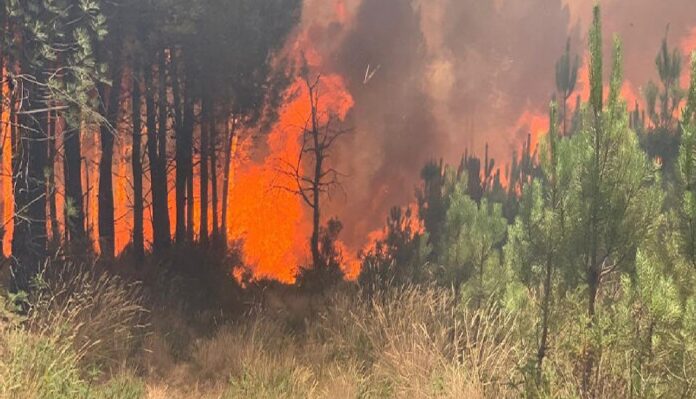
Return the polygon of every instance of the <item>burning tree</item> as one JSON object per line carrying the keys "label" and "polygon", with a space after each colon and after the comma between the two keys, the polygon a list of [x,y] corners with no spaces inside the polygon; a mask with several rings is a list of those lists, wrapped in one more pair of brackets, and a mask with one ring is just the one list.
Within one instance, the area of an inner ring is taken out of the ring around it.
{"label": "burning tree", "polygon": [[280,187],[299,196],[312,212],[312,234],[310,240],[313,268],[317,270],[329,268],[332,262],[323,257],[320,239],[321,225],[321,197],[326,194],[330,196],[332,191],[341,187],[339,180],[341,174],[334,168],[327,165],[331,151],[339,138],[350,131],[340,126],[340,121],[336,114],[328,110],[321,110],[320,101],[321,75],[317,76],[313,81],[305,71],[303,80],[307,90],[310,110],[309,115],[302,129],[300,150],[296,162],[283,161],[284,166],[280,172],[291,177],[294,183],[293,187]]}

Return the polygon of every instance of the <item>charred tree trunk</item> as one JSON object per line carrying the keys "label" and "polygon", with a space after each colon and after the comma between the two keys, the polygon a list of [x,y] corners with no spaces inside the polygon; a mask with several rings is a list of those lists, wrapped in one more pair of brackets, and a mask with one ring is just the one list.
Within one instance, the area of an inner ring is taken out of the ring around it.
{"label": "charred tree trunk", "polygon": [[[99,86],[99,92],[101,99],[101,113],[106,119],[106,123],[102,123],[100,127],[101,153],[99,167],[98,210],[98,225],[99,241],[101,256],[107,259],[113,258],[115,254],[114,200],[113,193],[113,176],[112,172],[113,158],[114,136],[116,132],[120,102],[122,72],[120,66],[120,55],[119,46],[116,44],[112,59],[112,86],[109,90],[103,82]],[[108,105],[104,103],[108,91]]]}
{"label": "charred tree trunk", "polygon": [[191,85],[191,81],[187,76],[187,90],[184,114],[183,140],[182,159],[183,164],[180,178],[184,181],[185,186],[186,216],[186,238],[188,242],[193,242],[194,230],[194,204],[193,173],[193,134],[195,121],[194,118],[194,107],[195,101]]}
{"label": "charred tree trunk", "polygon": [[[47,234],[46,229],[46,182],[44,173],[47,163],[47,149],[48,135],[46,131],[48,112],[26,113],[32,110],[46,108],[46,102],[41,89],[36,83],[25,81],[23,89],[30,94],[28,98],[22,101],[22,109],[18,109],[19,135],[16,150],[15,167],[13,171],[13,181],[15,206],[14,231],[12,246],[13,259],[11,289],[14,292],[30,290],[33,278],[38,274],[46,255]],[[24,70],[29,74],[39,71]],[[28,66],[30,62],[24,62],[21,66]],[[38,72],[32,76],[40,76]]]}
{"label": "charred tree trunk", "polygon": [[236,128],[236,119],[232,115],[231,128],[229,118],[226,122],[226,133],[225,156],[225,162],[223,176],[222,209],[221,224],[222,240],[225,246],[227,245],[228,237],[228,199],[230,187],[230,178],[233,147],[233,144],[235,140]]}
{"label": "charred tree trunk", "polygon": [[211,113],[209,133],[210,137],[210,171],[211,191],[212,201],[211,199],[212,221],[212,237],[214,242],[218,242],[219,236],[218,200],[217,167],[217,126],[214,112]]}
{"label": "charred tree trunk", "polygon": [[142,140],[141,117],[141,106],[140,75],[139,70],[136,66],[133,73],[132,82],[132,150],[131,158],[133,177],[133,225],[132,242],[134,254],[137,260],[142,260],[144,257],[144,248],[143,197],[143,170],[141,158],[141,144]]}
{"label": "charred tree trunk", "polygon": [[[185,124],[181,101],[181,84],[178,71],[177,54],[173,52],[170,66],[172,87],[175,112],[175,161],[176,165],[175,184],[175,201],[176,215],[175,238],[176,243],[180,245],[184,243],[186,239],[186,170],[185,165],[186,143],[184,129]],[[184,103],[187,104],[189,92],[185,92],[185,98]]]}
{"label": "charred tree trunk", "polygon": [[164,245],[161,231],[162,227],[159,223],[159,210],[156,203],[159,203],[158,192],[155,188],[159,179],[158,173],[160,169],[157,167],[158,159],[156,106],[155,103],[153,90],[154,90],[152,77],[153,71],[151,66],[145,67],[144,76],[145,82],[146,122],[147,138],[146,147],[148,159],[150,180],[151,206],[153,237],[153,249],[156,251],[163,249]]}
{"label": "charred tree trunk", "polygon": [[157,207],[159,215],[159,223],[161,226],[161,241],[163,249],[169,247],[171,240],[171,233],[168,207],[167,154],[167,131],[168,109],[167,89],[166,66],[166,52],[164,49],[160,55],[158,71],[159,77],[159,93],[158,97],[159,105],[159,126],[157,143],[158,145],[158,154],[157,158],[158,178],[155,185],[155,190],[159,193]]}
{"label": "charred tree trunk", "polygon": [[209,180],[208,173],[208,159],[209,143],[210,121],[210,114],[211,114],[209,97],[206,95],[203,100],[203,107],[202,111],[203,117],[201,124],[200,161],[199,165],[200,171],[200,215],[199,238],[201,244],[206,245],[208,242],[208,184]]}
{"label": "charred tree trunk", "polygon": [[186,195],[187,229],[187,240],[192,243],[194,240],[194,190],[193,179],[194,175],[193,170],[193,124],[191,130],[186,132],[187,138],[189,145],[187,149],[186,160]]}
{"label": "charred tree trunk", "polygon": [[[318,87],[320,83],[320,76],[312,84],[306,76],[305,81],[308,90],[310,105],[310,111],[309,120],[302,133],[302,145],[298,155],[299,159],[296,164],[291,166],[290,176],[295,180],[297,187],[292,191],[296,193],[312,211],[312,234],[310,240],[310,248],[312,255],[312,265],[314,269],[325,271],[328,264],[322,256],[320,243],[321,213],[321,195],[338,184],[337,177],[339,173],[332,168],[325,169],[331,147],[344,131],[333,129],[330,114],[328,120],[322,124],[319,118],[319,106]],[[308,174],[302,173],[303,165],[307,166]]]}
{"label": "charred tree trunk", "polygon": [[[170,243],[170,238],[168,212],[166,197],[166,175],[164,171],[164,159],[167,154],[158,152],[164,147],[160,141],[167,133],[161,131],[166,128],[166,112],[163,93],[165,89],[160,87],[160,131],[157,131],[157,119],[152,76],[153,72],[152,68],[148,68],[145,73],[147,118],[147,148],[150,171],[152,203],[153,249],[157,252],[166,249]],[[160,73],[159,83],[161,87],[165,83],[162,78],[163,69]],[[161,56],[160,69],[164,63],[164,55]]]}
{"label": "charred tree trunk", "polygon": [[[322,171],[322,160],[323,154],[321,151],[315,150],[315,169],[314,173],[315,179],[312,189],[313,201],[312,211],[313,215],[312,224],[311,249],[313,261],[313,265],[315,269],[321,267],[321,257],[319,245],[320,213],[320,186]],[[319,148],[320,143],[319,142],[318,132],[315,124],[313,135],[315,148]]]}
{"label": "charred tree trunk", "polygon": [[63,170],[64,176],[65,196],[64,213],[66,217],[65,222],[66,235],[70,243],[84,243],[86,237],[85,230],[85,220],[82,184],[82,165],[81,154],[80,123],[76,120],[75,113],[78,110],[73,109],[72,112],[65,116],[64,121],[63,143],[64,151]]}
{"label": "charred tree trunk", "polygon": [[316,95],[313,87],[310,87],[311,115],[311,129],[314,157],[314,173],[312,187],[312,206],[313,220],[312,224],[313,228],[311,239],[311,249],[313,261],[313,265],[315,269],[321,267],[321,257],[319,245],[320,213],[320,197],[323,171],[324,147],[320,140],[319,122],[317,112],[318,105]]}

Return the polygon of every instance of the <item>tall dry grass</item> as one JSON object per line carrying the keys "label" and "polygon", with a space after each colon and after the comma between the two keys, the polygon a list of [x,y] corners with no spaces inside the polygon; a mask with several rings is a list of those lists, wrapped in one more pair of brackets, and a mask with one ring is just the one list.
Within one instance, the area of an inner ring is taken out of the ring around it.
{"label": "tall dry grass", "polygon": [[145,311],[139,286],[97,271],[93,268],[71,264],[52,264],[37,280],[35,289],[27,299],[28,305],[26,315],[20,317],[12,313],[10,300],[3,299],[0,304],[0,398],[58,399],[91,398],[110,398],[135,399],[140,396],[135,380],[112,379],[118,369],[124,367],[128,358],[137,351],[144,331]]}
{"label": "tall dry grass", "polygon": [[138,348],[146,332],[147,316],[142,289],[139,283],[126,281],[120,277],[105,272],[84,264],[67,263],[61,264],[49,265],[38,279],[37,288],[30,299],[31,304],[26,323],[27,329],[39,335],[58,335],[61,340],[72,343],[74,350],[78,353],[83,364],[108,369],[113,369],[122,365]]}
{"label": "tall dry grass", "polygon": [[340,298],[326,314],[321,327],[325,346],[338,358],[351,359],[358,362],[378,392],[385,396],[426,398],[431,397],[517,397],[516,383],[519,379],[521,351],[514,337],[516,322],[513,316],[506,313],[492,302],[479,309],[473,310],[458,303],[454,292],[436,287],[407,286],[391,289],[368,301],[346,297]]}
{"label": "tall dry grass", "polygon": [[[522,350],[514,339],[517,323],[514,317],[490,302],[476,310],[460,304],[452,291],[434,286],[393,287],[369,298],[353,288],[339,290],[319,302],[314,298],[310,307],[313,311],[301,310],[303,325],[298,327],[298,301],[281,299],[255,306],[243,317],[232,320],[213,331],[201,332],[195,328],[196,318],[164,307],[149,317],[143,306],[145,295],[141,286],[96,270],[75,265],[64,265],[44,274],[38,290],[31,298],[30,312],[25,320],[0,334],[0,380],[5,390],[0,390],[0,397],[59,398],[94,398],[107,397],[115,399],[168,398],[452,398],[517,397]],[[101,370],[101,378],[95,378],[91,370]],[[285,302],[288,310],[278,309]]]}

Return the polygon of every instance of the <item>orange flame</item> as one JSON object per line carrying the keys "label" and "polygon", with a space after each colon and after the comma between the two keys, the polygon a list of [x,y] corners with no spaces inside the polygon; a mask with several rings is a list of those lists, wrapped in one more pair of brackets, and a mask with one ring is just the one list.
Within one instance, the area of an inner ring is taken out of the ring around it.
{"label": "orange flame", "polygon": [[[311,230],[304,203],[294,191],[297,185],[294,177],[283,173],[288,164],[296,164],[301,148],[301,137],[311,111],[308,90],[304,81],[298,78],[285,95],[286,100],[280,112],[279,121],[267,137],[268,153],[262,162],[244,166],[235,173],[230,199],[230,239],[243,239],[244,263],[250,266],[256,277],[271,277],[284,282],[293,282],[298,268],[308,259],[308,242]],[[329,75],[321,78],[319,108],[320,118],[328,118],[329,113],[343,119],[354,103],[341,77],[337,75]],[[350,251],[343,251],[345,256]]]}

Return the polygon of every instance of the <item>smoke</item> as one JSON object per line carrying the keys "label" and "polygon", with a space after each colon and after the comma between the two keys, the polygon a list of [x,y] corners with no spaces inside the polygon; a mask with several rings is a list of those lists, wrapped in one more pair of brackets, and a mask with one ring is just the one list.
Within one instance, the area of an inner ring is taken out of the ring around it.
{"label": "smoke", "polygon": [[[367,233],[382,226],[389,207],[411,201],[423,165],[430,160],[442,158],[456,163],[466,149],[481,154],[487,142],[494,157],[506,160],[515,148],[519,148],[528,133],[519,122],[520,116],[542,114],[554,90],[554,64],[570,34],[579,43],[578,30],[570,27],[570,11],[558,0],[544,0],[493,2],[474,0],[362,0],[343,5],[347,15],[344,25],[325,30],[326,35],[315,35],[315,39],[327,43],[316,46],[325,50],[326,68],[342,75],[355,101],[349,120],[354,132],[334,155],[338,168],[348,176],[343,180],[346,196],[333,199],[331,211],[345,221],[344,238],[351,247],[361,247]],[[313,7],[304,16],[322,14]]]}
{"label": "smoke", "polygon": [[[569,38],[580,59],[586,59],[586,36],[594,0],[340,0],[336,1],[306,0],[301,27],[318,53],[322,72],[341,74],[355,102],[347,121],[354,131],[334,153],[332,163],[347,176],[342,180],[346,195],[333,196],[327,217],[337,215],[344,223],[343,239],[353,248],[360,248],[369,232],[381,227],[390,206],[411,202],[421,167],[429,160],[442,158],[455,163],[466,149],[481,155],[487,143],[500,168],[546,116],[548,104],[554,93],[554,65]],[[607,0],[602,3],[608,56],[611,33],[618,33],[624,40],[627,87],[638,96],[642,85],[655,77],[654,58],[668,23],[671,45],[686,49],[696,43],[695,21],[696,3],[692,0],[655,1],[651,0]],[[582,76],[577,93],[584,92]]]}

